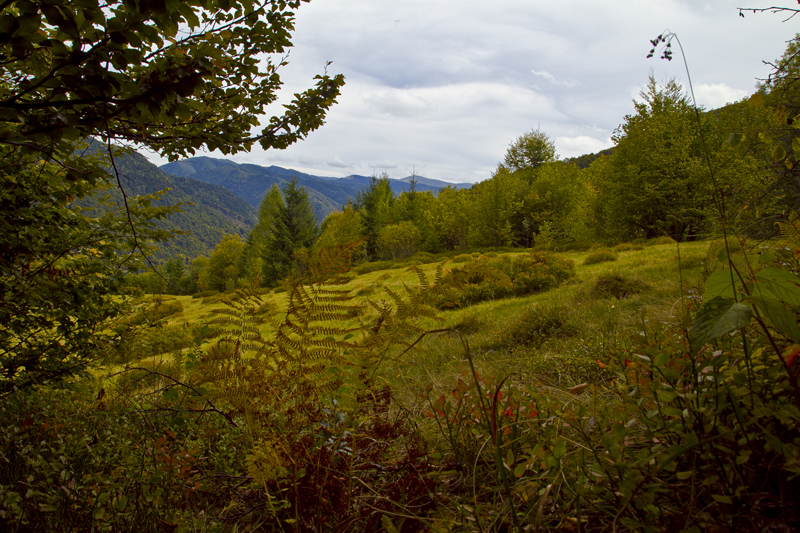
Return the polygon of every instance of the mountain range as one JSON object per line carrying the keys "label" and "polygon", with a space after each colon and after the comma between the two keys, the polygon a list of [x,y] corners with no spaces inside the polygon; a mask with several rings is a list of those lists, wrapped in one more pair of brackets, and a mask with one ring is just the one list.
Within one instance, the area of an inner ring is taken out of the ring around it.
{"label": "mountain range", "polygon": [[[280,186],[295,178],[298,184],[306,188],[319,223],[333,211],[339,209],[350,200],[355,200],[359,192],[370,185],[372,177],[353,175],[341,178],[317,176],[275,166],[266,167],[252,164],[239,164],[228,160],[205,157],[194,157],[187,159],[162,165],[159,169],[166,173],[224,187],[241,198],[254,207],[258,207],[261,200],[272,185],[276,184]],[[443,187],[470,188],[472,183],[450,183],[415,175],[416,181],[416,190],[436,192]],[[412,175],[402,179],[391,179],[390,184],[395,194],[410,190]]]}

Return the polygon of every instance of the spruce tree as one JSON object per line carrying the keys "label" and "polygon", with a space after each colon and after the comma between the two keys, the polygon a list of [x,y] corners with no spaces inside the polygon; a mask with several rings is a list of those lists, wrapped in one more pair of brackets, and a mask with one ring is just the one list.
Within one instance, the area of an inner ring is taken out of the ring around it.
{"label": "spruce tree", "polygon": [[269,227],[270,231],[267,237],[262,257],[263,263],[263,283],[271,285],[287,275],[292,267],[292,258],[296,251],[303,249],[308,250],[313,245],[317,235],[316,220],[305,188],[298,185],[295,177],[282,187],[282,201]]}

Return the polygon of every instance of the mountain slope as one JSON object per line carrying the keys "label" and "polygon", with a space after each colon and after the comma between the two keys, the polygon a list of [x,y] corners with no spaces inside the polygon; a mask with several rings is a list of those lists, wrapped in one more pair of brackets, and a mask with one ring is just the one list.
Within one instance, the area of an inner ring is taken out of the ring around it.
{"label": "mountain slope", "polygon": [[[187,177],[222,186],[241,197],[256,208],[269,188],[274,184],[282,185],[295,177],[299,185],[305,186],[319,223],[332,211],[338,209],[349,200],[354,200],[360,191],[367,187],[371,181],[372,177],[353,175],[343,178],[321,177],[275,166],[266,167],[250,164],[238,164],[227,160],[204,157],[196,157],[163,165],[160,169],[170,174]],[[441,188],[451,185],[458,187],[471,187],[472,184],[453,184],[417,176],[417,190],[429,190],[435,193]],[[410,189],[410,176],[399,180],[390,180],[392,190],[397,194]]]}
{"label": "mountain slope", "polygon": [[[175,176],[164,173],[138,153],[116,158],[116,165],[120,172],[122,186],[129,196],[145,195],[168,189],[156,205],[173,205],[183,202],[180,212],[174,214],[161,225],[166,229],[179,229],[186,233],[161,246],[154,259],[163,260],[182,254],[189,258],[209,253],[225,234],[237,234],[244,238],[257,220],[256,209],[226,188],[185,177]],[[107,209],[92,198],[82,200],[80,204],[100,211]],[[116,187],[106,191],[117,204],[122,204],[122,195]]]}

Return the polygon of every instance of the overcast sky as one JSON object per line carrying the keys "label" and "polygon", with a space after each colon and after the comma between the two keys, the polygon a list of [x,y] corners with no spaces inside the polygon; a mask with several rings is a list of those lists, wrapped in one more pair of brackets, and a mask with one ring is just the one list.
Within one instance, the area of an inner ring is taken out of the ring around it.
{"label": "overcast sky", "polygon": [[[453,182],[474,182],[489,178],[511,142],[522,133],[538,127],[554,140],[559,157],[573,157],[613,146],[610,137],[625,115],[633,112],[632,98],[638,95],[652,70],[658,80],[674,76],[686,87],[686,75],[681,60],[646,59],[651,40],[667,29],[677,33],[683,44],[699,104],[709,109],[747,97],[770,70],[761,60],[775,60],[783,53],[787,42],[800,28],[800,17],[784,22],[786,15],[764,13],[739,16],[736,7],[770,7],[775,1],[701,0],[493,0],[313,0],[299,8],[289,64],[281,71],[287,97],[312,85],[313,76],[323,70],[326,61],[333,61],[328,72],[346,75],[346,86],[323,126],[301,142],[283,151],[254,151],[232,157],[233,161],[280,166],[323,176],[369,175],[386,171],[390,177],[405,177],[414,170],[421,176]],[[798,7],[787,0],[782,5]]]}

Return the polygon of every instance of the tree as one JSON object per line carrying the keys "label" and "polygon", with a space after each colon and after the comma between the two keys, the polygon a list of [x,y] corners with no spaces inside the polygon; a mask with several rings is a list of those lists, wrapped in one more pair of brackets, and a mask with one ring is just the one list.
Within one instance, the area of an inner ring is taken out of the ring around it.
{"label": "tree", "polygon": [[[133,199],[123,192],[122,208],[94,218],[73,203],[112,182],[122,189],[123,177],[115,169],[116,143],[143,146],[173,160],[204,148],[233,154],[259,143],[263,148],[285,148],[319,127],[344,82],[342,76],[317,75],[315,86],[296,95],[284,113],[259,126],[267,106],[275,101],[282,82],[278,74],[289,42],[298,0],[187,0],[169,3],[86,0],[77,3],[48,0],[7,0],[0,9],[0,185],[0,367],[0,393],[77,373],[102,352],[104,321],[120,312],[120,303],[111,297],[122,278],[120,269],[151,253],[147,241],[168,238],[150,222],[173,211],[152,206],[153,197]],[[105,151],[89,150],[85,139],[98,137]]]}
{"label": "tree", "polygon": [[274,283],[289,273],[296,258],[301,258],[304,254],[294,254],[301,249],[309,250],[317,237],[316,220],[305,188],[297,185],[297,181],[295,177],[282,187],[283,203],[271,225],[271,231],[266,243],[262,257],[264,272],[264,283],[269,284]]}
{"label": "tree", "polygon": [[539,236],[558,241],[563,241],[573,237],[576,228],[582,221],[575,220],[579,203],[587,194],[586,187],[581,175],[581,172],[574,163],[552,162],[539,167],[528,186],[514,229],[517,241],[521,244],[530,246],[530,239]]}
{"label": "tree", "polygon": [[513,220],[518,214],[522,206],[527,186],[521,179],[518,174],[501,165],[489,180],[478,183],[472,188],[471,217],[471,223],[469,227],[469,243],[476,246],[508,246],[516,243],[515,236],[512,225]]}
{"label": "tree", "polygon": [[242,255],[242,261],[241,270],[247,278],[252,279],[256,277],[264,278],[264,255],[273,231],[273,227],[278,223],[282,211],[286,206],[281,192],[277,184],[273,184],[262,199],[259,208],[258,221],[248,235]]}
{"label": "tree", "polygon": [[436,248],[451,250],[466,247],[471,220],[470,213],[469,189],[458,189],[452,186],[448,186],[438,191],[435,201],[424,213],[425,219],[425,227],[429,229],[425,236],[426,247],[431,248],[427,243],[431,238],[436,240]]}
{"label": "tree", "polygon": [[368,187],[358,193],[354,206],[361,215],[365,233],[367,237],[367,256],[371,261],[377,257],[379,246],[377,240],[380,229],[387,223],[395,197],[390,185],[388,175],[384,173],[380,177],[373,176]]}
{"label": "tree", "polygon": [[555,161],[557,157],[554,144],[547,134],[536,129],[524,134],[517,138],[509,147],[505,155],[503,164],[512,171],[529,170],[535,169],[543,164]]}
{"label": "tree", "polygon": [[[313,248],[313,254],[318,255],[322,248],[343,245],[361,239],[364,231],[361,215],[349,203],[340,211],[335,211],[329,214],[320,226],[320,235]],[[363,241],[351,254],[351,263],[356,264],[364,260],[366,256],[366,245]]]}
{"label": "tree", "polygon": [[713,189],[703,157],[694,111],[680,85],[671,79],[661,88],[651,75],[646,89],[641,92],[642,102],[634,101],[636,114],[627,116],[612,138],[617,145],[601,187],[601,194],[606,216],[606,230],[613,236],[624,239],[640,236],[648,238],[667,235],[679,240],[694,238],[707,229],[707,209],[713,205]]}
{"label": "tree", "polygon": [[238,235],[227,235],[218,243],[214,250],[210,255],[206,266],[207,272],[204,278],[204,290],[231,291],[235,289],[236,283],[240,273],[239,267],[240,263],[240,259],[244,246],[243,242]]}
{"label": "tree", "polygon": [[409,257],[415,253],[421,237],[419,229],[410,221],[405,221],[395,224],[390,224],[385,226],[379,231],[378,238],[379,245],[384,252],[391,256],[392,260],[403,259]]}

